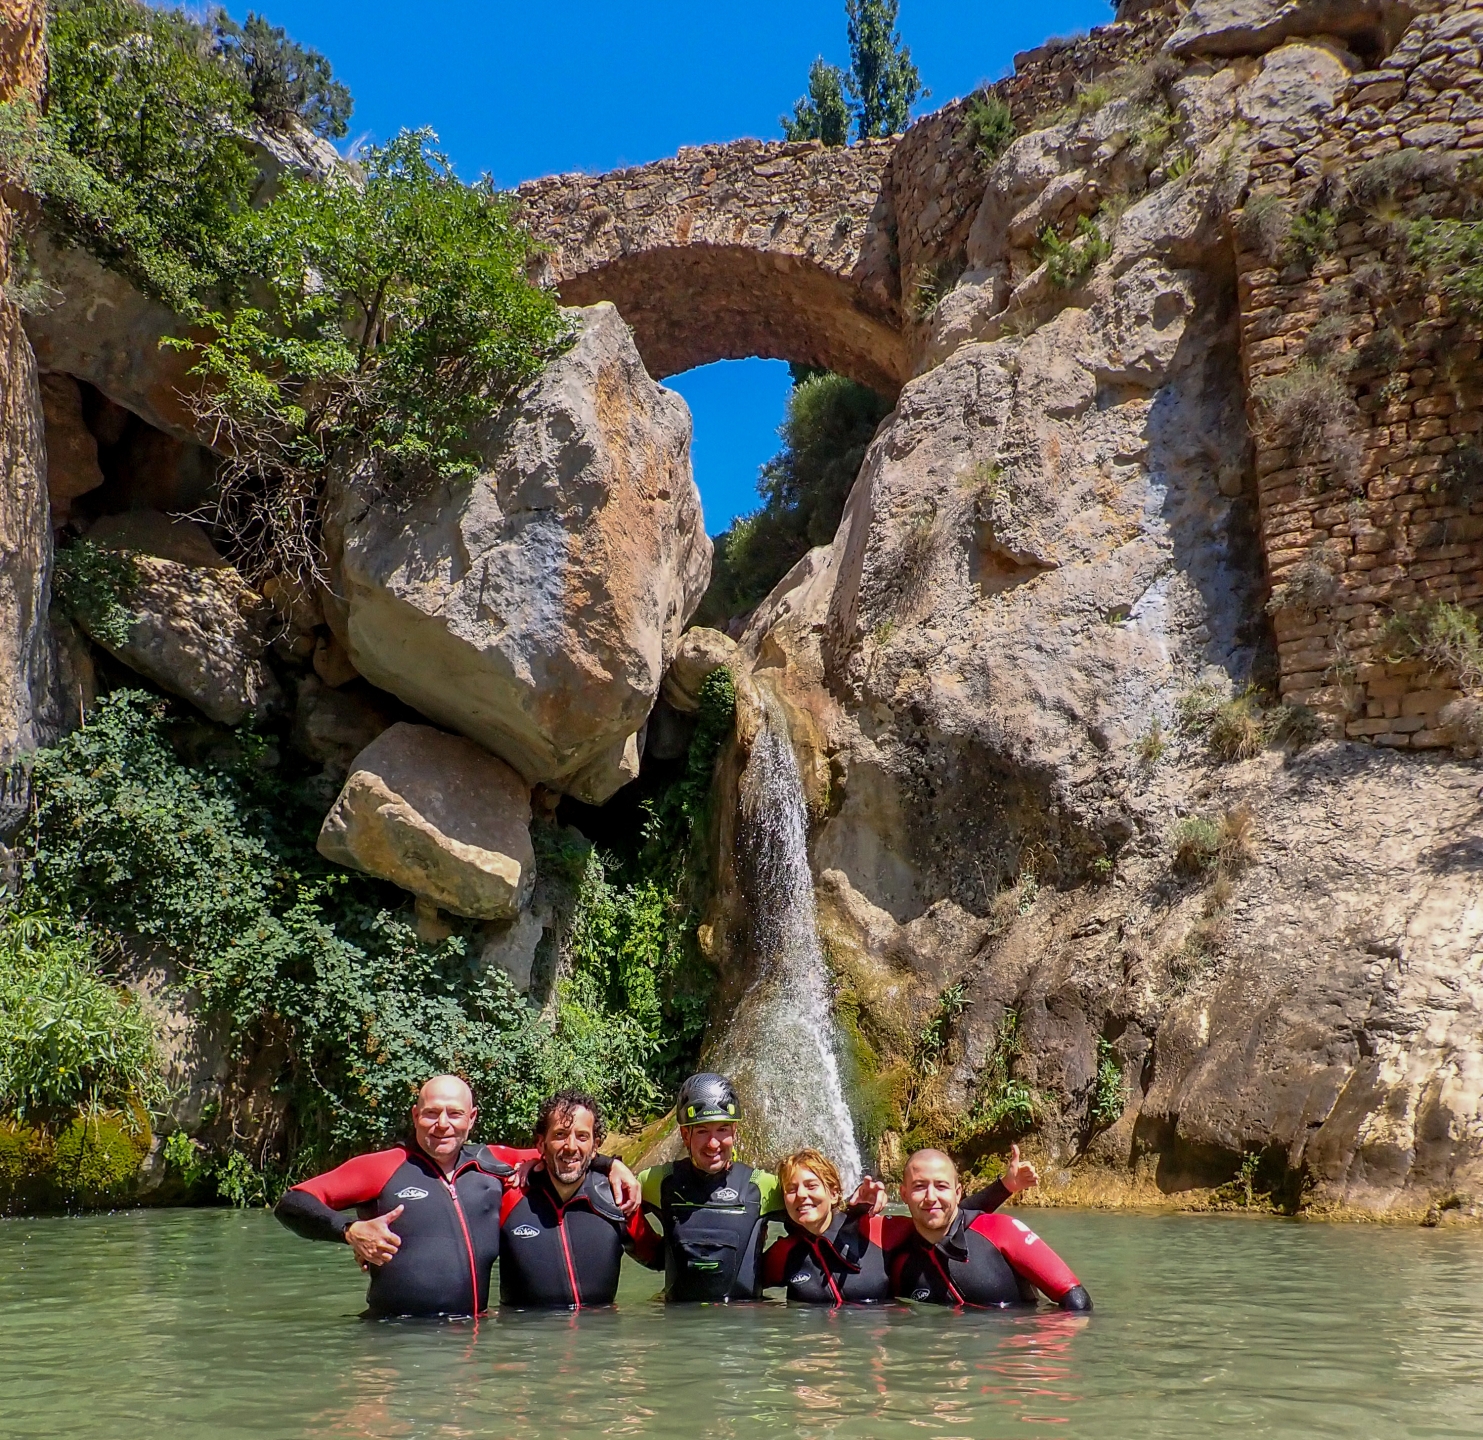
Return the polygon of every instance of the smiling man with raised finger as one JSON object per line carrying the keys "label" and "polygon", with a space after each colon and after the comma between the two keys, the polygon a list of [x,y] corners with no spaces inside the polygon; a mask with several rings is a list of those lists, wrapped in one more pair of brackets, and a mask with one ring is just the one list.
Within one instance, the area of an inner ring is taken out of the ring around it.
{"label": "smiling man with raised finger", "polygon": [[[478,1114],[470,1087],[459,1077],[445,1074],[424,1082],[411,1109],[413,1135],[394,1147],[358,1157],[290,1189],[278,1204],[277,1217],[304,1238],[348,1244],[369,1274],[368,1311],[375,1316],[474,1315],[488,1306],[491,1268],[498,1255],[501,1203],[515,1164],[537,1158],[537,1151],[468,1144]],[[599,1156],[593,1166],[613,1164],[612,1185],[625,1209],[637,1206],[638,1194],[632,1176],[621,1165]],[[356,1209],[355,1220],[339,1212]]]}

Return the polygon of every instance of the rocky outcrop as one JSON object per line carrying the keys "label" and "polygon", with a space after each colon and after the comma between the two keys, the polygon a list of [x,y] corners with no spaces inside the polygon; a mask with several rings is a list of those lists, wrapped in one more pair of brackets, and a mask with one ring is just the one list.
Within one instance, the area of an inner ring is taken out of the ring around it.
{"label": "rocky outcrop", "polygon": [[92,640],[134,670],[187,701],[211,719],[231,727],[265,713],[282,699],[278,684],[264,662],[270,612],[265,602],[216,552],[203,532],[190,522],[137,512],[98,523],[88,534],[90,542],[128,554],[134,574],[128,593],[121,601],[132,617],[124,639],[83,610],[76,618]]}
{"label": "rocky outcrop", "polygon": [[[1452,758],[1398,756],[1346,740],[1274,740],[1277,721],[1314,734],[1302,711],[1269,713],[1237,764],[1206,743],[1196,709],[1277,679],[1248,413],[1250,354],[1276,370],[1307,330],[1245,306],[1273,289],[1238,283],[1231,231],[1254,165],[1321,176],[1356,58],[1311,28],[1317,17],[1364,50],[1371,40],[1332,18],[1382,7],[1269,6],[1300,20],[1245,40],[1260,59],[1115,74],[1114,98],[1019,138],[994,165],[963,251],[968,267],[917,328],[919,367],[869,451],[833,543],[803,560],[754,613],[735,665],[785,707],[810,811],[819,913],[870,1110],[895,1097],[877,1157],[888,1168],[904,1143],[947,1142],[972,1161],[1016,1132],[995,1108],[1011,1079],[1034,1102],[1049,1199],[1207,1194],[1255,1156],[1262,1191],[1322,1207],[1418,1213],[1439,1196],[1483,1190],[1483,1091],[1474,1057],[1483,1041],[1483,893],[1476,858],[1477,774]],[[722,885],[702,931],[733,996],[748,923],[722,823]],[[1458,66],[1462,33],[1441,23],[1395,50]],[[1068,237],[1084,218],[1102,240],[1083,263],[1056,258],[1044,230]],[[1274,518],[1334,504],[1262,486]],[[1414,575],[1423,586],[1467,564],[1460,543]],[[1406,489],[1375,452],[1369,504]],[[1450,443],[1441,409],[1426,411],[1430,452]],[[927,1025],[943,1044],[928,1070],[920,1057]],[[1325,280],[1315,272],[1302,302],[1315,308]]]}
{"label": "rocky outcrop", "polygon": [[1263,54],[1294,36],[1330,36],[1347,42],[1356,50],[1388,52],[1422,5],[1404,3],[1400,0],[1193,0],[1165,47],[1179,55],[1232,57]]}
{"label": "rocky outcrop", "polygon": [[[0,567],[0,765],[44,742],[54,723],[53,658],[47,618],[51,549],[43,414],[35,359],[16,307],[7,292],[0,295],[0,554],[5,558]],[[38,93],[44,69],[42,48],[43,6],[30,0],[0,0],[0,101]],[[17,218],[11,207],[22,199],[6,191],[0,194],[0,281],[10,280],[12,246]]]}
{"label": "rocky outcrop", "polygon": [[683,401],[648,378],[617,310],[604,304],[576,314],[574,345],[501,413],[484,446],[486,473],[399,504],[375,501],[372,477],[345,486],[336,497],[328,531],[337,593],[326,610],[358,673],[429,717],[474,739],[513,765],[530,782],[544,783],[598,804],[638,772],[638,738],[684,627],[709,579],[710,549],[689,464],[690,423]]}
{"label": "rocky outcrop", "polygon": [[531,815],[528,789],[511,768],[464,738],[419,725],[398,722],[356,757],[346,783],[323,825],[317,847],[327,859],[392,881],[435,906],[469,918],[514,919],[520,914],[534,884],[534,855],[529,832]]}
{"label": "rocky outcrop", "polygon": [[715,670],[733,662],[737,651],[736,643],[721,632],[698,625],[686,632],[682,638],[664,679],[663,698],[677,711],[688,714],[697,712],[700,705],[699,693],[702,683]]}
{"label": "rocky outcrop", "polygon": [[71,376],[46,374],[40,377],[42,405],[45,422],[48,491],[53,528],[60,528],[70,519],[72,502],[102,485],[105,479],[99,465],[97,441],[86,425],[83,416],[82,396],[77,382]]}

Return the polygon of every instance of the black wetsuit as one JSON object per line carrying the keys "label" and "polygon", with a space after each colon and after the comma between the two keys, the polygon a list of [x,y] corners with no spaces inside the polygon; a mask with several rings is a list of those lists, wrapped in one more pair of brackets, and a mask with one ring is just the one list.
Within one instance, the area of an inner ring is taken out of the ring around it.
{"label": "black wetsuit", "polygon": [[908,1217],[890,1217],[884,1223],[883,1241],[894,1293],[901,1298],[940,1304],[997,1307],[1035,1303],[1037,1287],[1067,1310],[1091,1310],[1091,1302],[1084,1288],[1058,1255],[1025,1224],[1009,1216],[961,1209],[944,1238],[934,1244],[922,1237]]}
{"label": "black wetsuit", "polygon": [[511,1167],[501,1156],[520,1158],[535,1154],[466,1145],[450,1180],[415,1144],[408,1142],[391,1149],[362,1156],[288,1190],[275,1209],[280,1222],[307,1239],[343,1242],[351,1218],[337,1212],[354,1209],[358,1219],[371,1219],[405,1207],[391,1227],[402,1242],[395,1256],[383,1265],[369,1267],[368,1311],[377,1316],[468,1315],[482,1313],[488,1306],[491,1267],[498,1254],[501,1203]]}
{"label": "black wetsuit", "polygon": [[565,1202],[560,1201],[546,1172],[531,1172],[526,1189],[507,1188],[502,1209],[499,1262],[501,1304],[506,1306],[583,1308],[611,1304],[618,1286],[622,1256],[626,1251],[653,1270],[663,1267],[662,1243],[639,1210],[629,1219],[617,1208],[607,1179],[589,1171],[580,1188]]}
{"label": "black wetsuit", "polygon": [[781,1218],[783,1208],[777,1176],[737,1162],[715,1175],[699,1171],[687,1158],[644,1171],[641,1178],[645,1211],[657,1215],[663,1225],[667,1299],[677,1301],[723,1301],[755,1299],[761,1296],[761,1257],[768,1218]]}

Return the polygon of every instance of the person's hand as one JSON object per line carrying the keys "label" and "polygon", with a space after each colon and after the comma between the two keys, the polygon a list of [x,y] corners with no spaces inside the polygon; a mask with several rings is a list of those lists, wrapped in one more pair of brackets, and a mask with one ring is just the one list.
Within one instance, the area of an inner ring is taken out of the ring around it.
{"label": "person's hand", "polygon": [[529,1175],[536,1169],[544,1169],[544,1163],[539,1159],[528,1159],[518,1162],[511,1177],[507,1183],[513,1188],[526,1189]]}
{"label": "person's hand", "polygon": [[884,1182],[866,1175],[860,1182],[849,1201],[849,1208],[868,1207],[871,1214],[876,1215],[880,1214],[885,1210],[887,1202],[887,1190]]}
{"label": "person's hand", "polygon": [[642,1191],[636,1176],[622,1161],[614,1159],[607,1178],[616,1203],[625,1216],[632,1216],[638,1209],[642,1200]]}
{"label": "person's hand", "polygon": [[1022,1161],[1018,1145],[1011,1146],[1010,1158],[1002,1179],[1004,1185],[1011,1195],[1039,1184],[1039,1177],[1034,1165],[1027,1161]]}
{"label": "person's hand", "polygon": [[394,1258],[401,1244],[400,1238],[390,1227],[391,1223],[402,1214],[405,1207],[400,1205],[384,1216],[368,1220],[352,1222],[345,1230],[345,1238],[352,1248],[362,1269],[384,1264]]}

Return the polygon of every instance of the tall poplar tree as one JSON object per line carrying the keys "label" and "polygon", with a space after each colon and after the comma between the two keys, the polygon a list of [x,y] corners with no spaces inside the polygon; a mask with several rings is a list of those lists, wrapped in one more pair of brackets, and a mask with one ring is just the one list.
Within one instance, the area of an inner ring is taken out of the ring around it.
{"label": "tall poplar tree", "polygon": [[779,117],[786,138],[791,141],[819,139],[827,146],[844,146],[848,140],[850,115],[844,92],[845,74],[839,67],[829,64],[820,56],[814,61],[809,74],[809,94],[796,102],[793,115]]}
{"label": "tall poplar tree", "polygon": [[851,71],[845,85],[852,98],[858,139],[885,137],[903,131],[909,121],[911,104],[930,93],[922,88],[920,75],[896,28],[899,0],[846,0],[848,38],[851,54]]}

